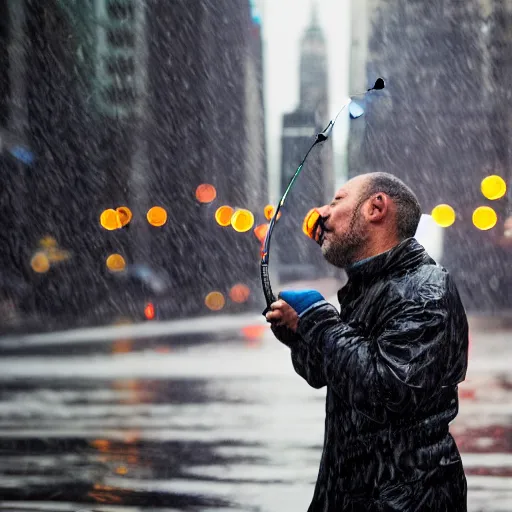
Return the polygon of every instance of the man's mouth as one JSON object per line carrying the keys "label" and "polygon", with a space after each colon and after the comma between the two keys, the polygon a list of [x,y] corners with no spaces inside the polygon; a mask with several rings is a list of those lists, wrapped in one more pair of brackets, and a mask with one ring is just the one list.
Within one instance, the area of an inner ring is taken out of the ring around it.
{"label": "man's mouth", "polygon": [[326,227],[321,218],[320,218],[315,228],[314,235],[314,240],[321,246],[323,243],[327,234],[331,231]]}

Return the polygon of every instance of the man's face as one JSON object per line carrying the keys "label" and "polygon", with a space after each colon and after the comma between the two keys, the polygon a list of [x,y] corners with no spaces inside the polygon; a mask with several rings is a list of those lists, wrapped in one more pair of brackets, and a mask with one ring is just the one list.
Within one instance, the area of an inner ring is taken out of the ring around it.
{"label": "man's face", "polygon": [[325,230],[321,246],[323,255],[328,262],[343,269],[358,260],[358,255],[362,253],[368,237],[367,224],[361,210],[362,204],[361,199],[367,177],[359,176],[351,180],[339,189],[331,203],[319,209],[321,215],[324,221]]}

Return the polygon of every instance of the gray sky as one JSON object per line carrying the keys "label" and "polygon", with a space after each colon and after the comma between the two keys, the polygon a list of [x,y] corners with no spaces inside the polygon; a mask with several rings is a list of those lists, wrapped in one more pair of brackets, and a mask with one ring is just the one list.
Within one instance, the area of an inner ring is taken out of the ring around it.
{"label": "gray sky", "polygon": [[[311,8],[312,0],[259,0],[263,21],[266,114],[267,118],[267,144],[270,178],[269,188],[271,202],[279,200],[278,192],[280,157],[280,140],[282,117],[284,113],[293,110],[297,105],[299,90],[299,69],[300,39],[311,18]],[[346,100],[348,93],[348,79],[350,12],[350,0],[320,0],[319,4],[320,23],[324,31],[328,46],[330,109],[330,117],[334,116]],[[333,134],[336,156],[335,160],[337,179],[341,171],[341,158],[346,137],[346,124],[340,115]]]}

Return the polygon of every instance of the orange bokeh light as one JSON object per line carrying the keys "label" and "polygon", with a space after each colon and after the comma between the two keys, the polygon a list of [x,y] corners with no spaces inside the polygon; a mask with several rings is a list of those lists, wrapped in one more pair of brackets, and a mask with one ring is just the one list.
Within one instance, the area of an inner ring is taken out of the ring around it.
{"label": "orange bokeh light", "polygon": [[210,203],[216,198],[217,194],[216,190],[214,186],[210,184],[202,184],[197,187],[196,192],[196,199],[201,203]]}
{"label": "orange bokeh light", "polygon": [[107,258],[106,263],[108,269],[113,272],[119,272],[125,270],[126,264],[125,259],[119,254],[112,254]]}
{"label": "orange bokeh light", "polygon": [[153,320],[155,317],[155,309],[153,304],[152,303],[148,303],[145,308],[144,311],[144,312],[146,319],[151,320]]}
{"label": "orange bokeh light", "polygon": [[48,257],[44,251],[38,251],[33,256],[30,263],[31,267],[34,272],[42,274],[48,272],[50,268],[50,262]]}
{"label": "orange bokeh light", "polygon": [[229,226],[231,222],[231,219],[233,215],[234,211],[232,207],[225,205],[218,208],[215,213],[215,218],[218,224],[224,227]]}
{"label": "orange bokeh light", "polygon": [[[264,211],[264,215],[266,219],[270,221],[273,217],[275,213],[275,209],[274,206],[269,204],[270,205],[265,206]],[[276,220],[279,220],[281,217],[281,212],[279,212]]]}
{"label": "orange bokeh light", "polygon": [[118,214],[119,219],[122,227],[126,226],[131,220],[133,215],[131,211],[128,207],[124,206],[122,206],[115,209]]}
{"label": "orange bokeh light", "polygon": [[167,219],[167,213],[165,209],[159,206],[153,206],[147,213],[147,219],[149,224],[155,227],[161,227],[166,223]]}
{"label": "orange bokeh light", "polygon": [[268,325],[249,325],[242,328],[242,333],[245,338],[249,341],[256,341],[261,339],[268,330]]}
{"label": "orange bokeh light", "polygon": [[119,213],[113,209],[108,209],[103,211],[100,217],[100,223],[103,228],[107,230],[115,230],[121,228],[122,224]]}
{"label": "orange bokeh light", "polygon": [[229,295],[232,301],[236,303],[243,303],[247,301],[250,295],[250,291],[249,287],[242,283],[238,283],[231,288]]}
{"label": "orange bokeh light", "polygon": [[219,311],[224,307],[225,303],[225,299],[222,293],[215,291],[208,294],[205,299],[205,303],[208,308],[213,311]]}
{"label": "orange bokeh light", "polygon": [[255,227],[253,231],[257,239],[262,243],[265,239],[269,228],[269,224],[262,224]]}

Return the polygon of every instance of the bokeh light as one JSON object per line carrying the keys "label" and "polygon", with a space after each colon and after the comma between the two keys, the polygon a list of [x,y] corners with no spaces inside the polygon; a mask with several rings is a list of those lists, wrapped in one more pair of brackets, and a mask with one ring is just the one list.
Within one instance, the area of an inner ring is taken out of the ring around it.
{"label": "bokeh light", "polygon": [[313,208],[306,215],[304,219],[302,228],[305,235],[310,238],[314,238],[314,230],[320,217],[320,214],[317,209]]}
{"label": "bokeh light", "polygon": [[216,199],[217,194],[216,190],[214,186],[210,184],[202,184],[197,187],[196,192],[196,199],[201,203],[209,203]]}
{"label": "bokeh light", "polygon": [[218,224],[225,227],[230,225],[232,216],[233,216],[234,210],[231,206],[223,205],[216,210],[215,214],[215,218]]}
{"label": "bokeh light", "polygon": [[236,303],[242,303],[246,302],[249,298],[250,294],[250,290],[248,286],[242,283],[238,283],[231,288],[229,295],[232,301]]}
{"label": "bokeh light", "polygon": [[506,182],[500,176],[492,175],[485,178],[481,183],[481,192],[487,199],[492,200],[496,200],[501,198],[505,195],[507,188]]}
{"label": "bokeh light", "polygon": [[53,237],[49,235],[47,235],[40,240],[39,243],[40,246],[49,249],[47,248],[52,248],[57,247],[57,240]]}
{"label": "bokeh light", "polygon": [[147,213],[147,219],[150,225],[157,227],[161,227],[166,223],[167,219],[167,214],[166,210],[162,207],[158,206],[153,206]]}
{"label": "bokeh light", "polygon": [[120,272],[124,270],[125,270],[126,264],[125,259],[119,254],[113,254],[108,257],[106,261],[106,265],[109,270],[113,272]]}
{"label": "bokeh light", "polygon": [[234,230],[238,232],[247,232],[253,227],[254,223],[254,215],[248,210],[244,209],[240,209],[233,214],[231,218],[231,224]]}
{"label": "bokeh light", "polygon": [[127,207],[126,206],[122,206],[115,209],[118,214],[119,218],[122,227],[126,226],[131,220],[133,215],[131,210]]}
{"label": "bokeh light", "polygon": [[456,215],[454,209],[450,206],[446,204],[440,204],[433,208],[431,215],[432,219],[441,227],[449,227],[454,223],[456,219]]}
{"label": "bokeh light", "polygon": [[491,207],[485,206],[481,206],[476,209],[473,213],[472,218],[473,223],[478,229],[483,230],[488,230],[494,227],[497,223],[498,218],[496,213]]}
{"label": "bokeh light", "polygon": [[151,303],[149,303],[145,306],[144,313],[147,320],[153,320],[155,317],[155,308],[153,304]]}
{"label": "bokeh light", "polygon": [[264,242],[265,239],[269,228],[269,224],[259,224],[261,225],[256,226],[253,231],[256,237],[260,242]]}
{"label": "bokeh light", "polygon": [[113,209],[108,209],[103,211],[100,217],[100,223],[103,228],[107,230],[114,230],[118,229],[122,227],[122,225],[119,213]]}
{"label": "bokeh light", "polygon": [[222,293],[218,292],[219,291],[215,291],[208,294],[205,299],[205,304],[210,310],[215,311],[219,311],[224,307],[225,303],[225,299]]}
{"label": "bokeh light", "polygon": [[[264,215],[266,219],[270,221],[273,217],[275,213],[275,209],[274,206],[269,204],[270,205],[265,206],[264,211]],[[279,212],[276,220],[280,220],[282,214],[283,213]]]}
{"label": "bokeh light", "polygon": [[50,268],[50,262],[45,252],[41,251],[37,251],[34,255],[31,260],[30,264],[33,271],[37,273],[47,273]]}

